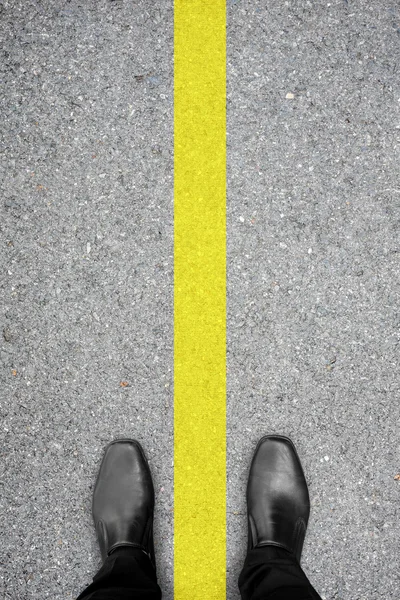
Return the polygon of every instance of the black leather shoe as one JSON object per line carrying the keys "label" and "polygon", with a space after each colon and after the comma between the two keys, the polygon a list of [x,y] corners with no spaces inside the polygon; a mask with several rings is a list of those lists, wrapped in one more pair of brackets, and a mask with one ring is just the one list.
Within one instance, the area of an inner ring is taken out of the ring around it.
{"label": "black leather shoe", "polygon": [[275,546],[280,547],[290,552],[300,561],[310,510],[310,505],[308,489],[301,463],[293,443],[289,438],[278,435],[267,435],[259,441],[251,464],[247,489],[248,529],[248,550],[258,547],[267,546]]}
{"label": "black leather shoe", "polygon": [[142,448],[137,441],[129,439],[121,439],[111,442],[106,448],[93,493],[92,512],[103,561],[118,547],[127,546],[141,549],[149,556],[155,569],[153,533],[154,489],[150,469]]}

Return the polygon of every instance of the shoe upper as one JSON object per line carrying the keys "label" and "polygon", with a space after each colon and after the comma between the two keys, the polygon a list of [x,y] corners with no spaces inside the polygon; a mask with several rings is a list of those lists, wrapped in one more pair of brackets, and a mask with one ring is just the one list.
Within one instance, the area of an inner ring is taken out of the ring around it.
{"label": "shoe upper", "polygon": [[310,504],[307,484],[300,461],[294,446],[290,439],[285,437],[277,436],[266,436],[260,440],[254,455],[250,469],[247,490],[248,528],[248,549],[268,545],[273,545],[281,547],[294,554],[299,563],[300,562],[310,511]]}
{"label": "shoe upper", "polygon": [[107,446],[100,468],[93,494],[92,512],[103,561],[116,548],[120,546],[130,546],[140,548],[148,554],[155,566],[153,535],[154,489],[149,465],[140,444],[134,440],[117,440]]}

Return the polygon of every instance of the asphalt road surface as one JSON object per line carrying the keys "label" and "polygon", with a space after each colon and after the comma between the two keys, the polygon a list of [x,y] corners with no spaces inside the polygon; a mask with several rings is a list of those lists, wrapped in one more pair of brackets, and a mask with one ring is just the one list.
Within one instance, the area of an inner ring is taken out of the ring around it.
{"label": "asphalt road surface", "polygon": [[[167,600],[173,595],[173,2],[156,1],[1,0],[0,9],[2,91],[1,96],[1,328],[0,597],[5,600],[74,600],[101,566],[91,515],[91,494],[105,444],[118,437],[137,437],[149,457],[156,489],[155,539],[160,584]],[[285,1],[227,1],[227,444],[228,600],[239,600],[237,581],[246,547],[245,487],[249,463],[258,438],[267,433],[289,434],[297,446],[309,482],[312,512],[303,555],[303,568],[324,600],[397,600],[400,595],[399,566],[400,447],[398,383],[399,298],[400,102],[400,10],[397,2],[380,0]]]}

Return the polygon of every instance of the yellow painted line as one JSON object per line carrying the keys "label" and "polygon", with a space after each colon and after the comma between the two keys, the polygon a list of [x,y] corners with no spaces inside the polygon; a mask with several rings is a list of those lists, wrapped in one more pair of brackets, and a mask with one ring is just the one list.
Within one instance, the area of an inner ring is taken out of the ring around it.
{"label": "yellow painted line", "polygon": [[226,7],[225,0],[175,0],[174,7],[174,576],[175,600],[224,600],[226,596]]}

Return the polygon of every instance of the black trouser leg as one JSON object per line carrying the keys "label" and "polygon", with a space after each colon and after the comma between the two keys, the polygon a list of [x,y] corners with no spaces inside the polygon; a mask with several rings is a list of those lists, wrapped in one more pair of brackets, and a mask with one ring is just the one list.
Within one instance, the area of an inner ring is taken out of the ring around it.
{"label": "black trouser leg", "polygon": [[253,549],[247,554],[243,568],[239,578],[239,588],[243,600],[322,600],[311,585],[296,559],[288,552],[272,545]]}
{"label": "black trouser leg", "polygon": [[117,549],[108,556],[98,573],[93,577],[93,582],[80,595],[77,600],[161,600],[161,590],[157,583],[156,573],[148,556],[141,549],[122,547]]}

